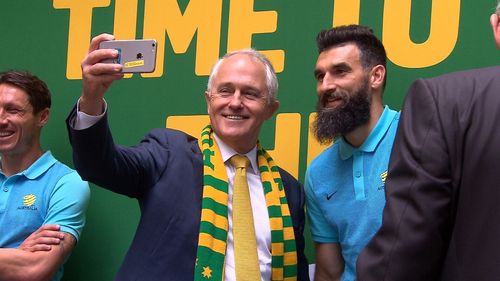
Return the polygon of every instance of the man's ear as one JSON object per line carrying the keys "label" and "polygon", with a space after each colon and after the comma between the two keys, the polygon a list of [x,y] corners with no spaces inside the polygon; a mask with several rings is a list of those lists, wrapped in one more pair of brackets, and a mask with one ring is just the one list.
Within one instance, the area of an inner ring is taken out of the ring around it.
{"label": "man's ear", "polygon": [[386,73],[386,68],[382,65],[377,65],[372,68],[372,69],[370,73],[370,84],[371,88],[376,89],[381,89],[383,86]]}
{"label": "man's ear", "polygon": [[210,93],[208,91],[208,90],[204,92],[204,96],[206,101],[207,109],[207,114],[210,114]]}
{"label": "man's ear", "polygon": [[266,120],[270,119],[278,109],[280,105],[279,101],[277,100],[273,100],[275,101],[271,101],[271,102],[268,106],[268,116],[266,116]]}
{"label": "man's ear", "polygon": [[499,48],[500,50],[500,20],[499,15],[498,15],[495,13],[490,16],[490,22],[492,27],[494,39],[497,46],[497,48]]}
{"label": "man's ear", "polygon": [[37,114],[39,118],[39,127],[42,127],[46,125],[49,119],[50,113],[50,109],[48,108],[46,108],[42,110]]}

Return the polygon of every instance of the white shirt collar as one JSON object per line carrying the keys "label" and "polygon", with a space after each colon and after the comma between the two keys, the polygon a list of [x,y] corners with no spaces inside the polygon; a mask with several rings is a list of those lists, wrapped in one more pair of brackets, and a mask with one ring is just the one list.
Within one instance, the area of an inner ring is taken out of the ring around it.
{"label": "white shirt collar", "polygon": [[[213,135],[221,153],[221,156],[224,163],[228,160],[233,156],[238,153],[233,149],[221,140],[214,132]],[[247,156],[250,161],[253,170],[255,174],[260,174],[258,169],[257,160],[257,150],[255,145],[248,153],[247,153],[243,155]]]}

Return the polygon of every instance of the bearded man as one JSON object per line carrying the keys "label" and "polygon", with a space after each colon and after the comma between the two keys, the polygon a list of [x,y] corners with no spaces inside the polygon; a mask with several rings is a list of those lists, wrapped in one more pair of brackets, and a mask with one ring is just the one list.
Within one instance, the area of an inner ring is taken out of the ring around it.
{"label": "bearded man", "polygon": [[356,25],[342,26],[320,32],[317,37],[319,55],[315,67],[318,94],[317,117],[313,128],[316,138],[323,143],[334,141],[332,145],[313,160],[307,171],[305,184],[307,209],[316,252],[316,268],[314,281],[337,280],[350,281],[355,279],[356,271],[355,267],[357,256],[379,228],[385,203],[384,186],[389,158],[399,119],[399,113],[381,104],[386,78],[386,52],[381,42],[375,36],[370,28]]}

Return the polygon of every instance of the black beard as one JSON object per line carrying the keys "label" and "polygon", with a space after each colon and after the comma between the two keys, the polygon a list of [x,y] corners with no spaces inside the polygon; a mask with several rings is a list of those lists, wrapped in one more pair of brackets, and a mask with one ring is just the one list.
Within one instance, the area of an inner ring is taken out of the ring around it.
{"label": "black beard", "polygon": [[339,136],[351,132],[359,126],[367,124],[370,118],[370,113],[371,97],[368,92],[368,85],[366,82],[360,89],[356,91],[352,97],[349,97],[349,93],[345,91],[337,91],[335,95],[340,96],[344,103],[334,108],[324,108],[324,98],[320,97],[318,100],[316,108],[317,110],[317,116],[313,126],[313,132],[320,143],[325,144],[329,143]]}

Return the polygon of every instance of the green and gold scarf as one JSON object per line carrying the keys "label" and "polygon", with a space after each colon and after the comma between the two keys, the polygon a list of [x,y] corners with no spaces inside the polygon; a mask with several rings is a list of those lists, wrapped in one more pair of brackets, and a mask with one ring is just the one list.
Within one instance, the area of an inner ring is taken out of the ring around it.
{"label": "green and gold scarf", "polygon": [[[210,124],[203,129],[199,141],[199,145],[203,155],[204,169],[204,182],[200,228],[196,262],[194,280],[223,280],[223,275],[228,227],[228,187],[226,170],[217,144],[212,137],[212,130]],[[297,279],[297,262],[296,245],[291,217],[278,168],[271,157],[258,143],[257,150],[258,163],[270,221],[272,248],[272,281],[284,280],[289,281]]]}

